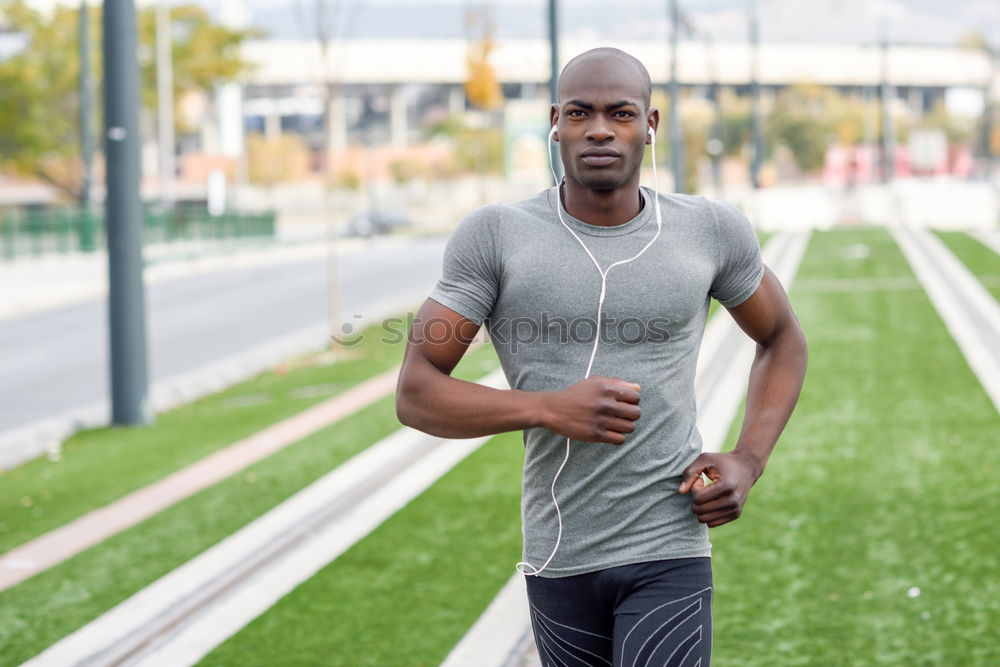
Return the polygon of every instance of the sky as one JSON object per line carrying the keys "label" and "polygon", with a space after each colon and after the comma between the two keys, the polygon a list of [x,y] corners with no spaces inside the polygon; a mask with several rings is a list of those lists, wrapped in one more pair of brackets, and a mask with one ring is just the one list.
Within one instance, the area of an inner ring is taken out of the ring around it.
{"label": "sky", "polygon": [[[985,33],[992,43],[1000,48],[1000,0],[759,0],[761,40],[781,42],[872,43],[877,37],[878,16],[885,16],[890,38],[894,43],[954,45],[963,34],[976,30]],[[332,9],[332,21],[351,37],[383,39],[405,38],[454,39],[465,38],[465,12],[471,8],[489,7],[499,39],[541,38],[547,36],[546,0],[245,0],[252,23],[273,38],[292,39],[311,36],[310,27],[317,3],[325,2]],[[573,38],[646,39],[668,39],[667,0],[560,0],[560,35]],[[679,0],[679,5],[702,35],[709,34],[717,41],[744,41],[747,34],[746,8],[749,0]],[[224,0],[191,0],[217,14]],[[38,7],[65,0],[28,0]]]}
{"label": "sky", "polygon": [[[1000,46],[1000,0],[760,0],[761,37],[765,40],[807,42],[872,42],[877,36],[878,15],[886,16],[890,37],[894,42],[945,45],[952,45],[966,32],[985,29],[992,40]],[[546,0],[349,0],[331,0],[341,8],[341,15],[350,14],[349,31],[359,37],[392,38],[414,37],[435,38],[461,38],[465,36],[464,16],[467,9],[489,6],[499,38],[541,38],[547,36]],[[665,0],[619,0],[615,2],[592,0],[562,0],[560,7],[561,34],[571,38],[666,39],[669,33]],[[718,41],[741,41],[747,38],[746,0],[678,0],[694,26]],[[315,6],[316,0],[247,0],[256,24],[276,37],[293,38],[303,34],[303,10]]]}

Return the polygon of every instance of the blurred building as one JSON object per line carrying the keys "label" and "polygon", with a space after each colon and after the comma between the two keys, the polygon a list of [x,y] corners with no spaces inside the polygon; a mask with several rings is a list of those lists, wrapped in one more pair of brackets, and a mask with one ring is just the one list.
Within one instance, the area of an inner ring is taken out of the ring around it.
{"label": "blurred building", "polygon": [[[466,40],[357,40],[334,43],[325,64],[315,41],[261,40],[245,44],[245,56],[257,66],[245,84],[242,118],[245,131],[273,136],[290,132],[302,136],[313,149],[321,149],[323,134],[324,81],[333,82],[331,149],[357,143],[405,146],[418,136],[423,126],[465,109]],[[807,82],[833,87],[845,93],[871,96],[879,85],[884,55],[876,46],[792,43],[766,43],[759,48],[759,78],[765,103],[786,85]],[[981,98],[992,74],[988,57],[980,50],[930,46],[894,46],[888,52],[887,73],[898,102],[919,117],[956,89],[968,90]],[[713,81],[742,95],[749,94],[751,52],[746,42],[718,43],[709,47],[697,41],[682,42],[678,59],[680,84],[688,95],[703,97]],[[548,98],[548,43],[543,40],[500,41],[491,59],[507,100]],[[667,44],[653,41],[628,42],[564,42],[560,48],[565,58],[597,45],[613,45],[635,55],[648,66],[655,86],[666,86],[669,69]],[[225,135],[216,128],[208,128],[206,136]],[[201,149],[213,153],[212,139]]]}

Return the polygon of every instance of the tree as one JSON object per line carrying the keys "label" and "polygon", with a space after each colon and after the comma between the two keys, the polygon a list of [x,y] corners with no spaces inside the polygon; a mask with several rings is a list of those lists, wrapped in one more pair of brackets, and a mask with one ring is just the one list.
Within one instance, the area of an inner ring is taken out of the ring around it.
{"label": "tree", "polygon": [[[79,75],[77,11],[61,6],[56,7],[50,19],[32,9],[22,0],[15,0],[0,10],[5,29],[26,36],[26,46],[21,52],[0,63],[0,87],[5,93],[0,99],[0,125],[4,130],[0,135],[0,164],[12,167],[17,173],[37,178],[74,197],[81,178],[78,162],[70,159],[78,154],[79,138],[77,123],[79,102],[77,86]],[[91,20],[92,63],[99,61],[98,20]]]}
{"label": "tree", "polygon": [[[250,65],[241,58],[240,50],[244,40],[260,35],[257,30],[234,30],[213,23],[206,10],[196,5],[181,5],[170,8],[170,13],[173,71],[173,88],[175,104],[179,102],[183,93],[198,90],[211,90],[216,83],[235,80],[250,69]],[[141,100],[146,109],[155,109],[157,102],[155,47],[156,25],[155,8],[150,6],[138,11],[138,24],[140,51]],[[184,121],[180,114],[175,113],[176,124],[181,125]],[[180,126],[179,130],[191,129]]]}
{"label": "tree", "polygon": [[[25,35],[27,47],[0,64],[0,128],[0,167],[12,168],[16,173],[46,182],[74,200],[78,196],[82,177],[79,156],[79,128],[77,123],[79,104],[78,9],[58,5],[49,16],[34,10],[23,0],[11,0],[0,9],[0,23],[6,30]],[[229,30],[213,24],[205,10],[193,5],[172,7],[171,13],[175,26],[172,42],[175,96],[188,91],[209,89],[215,82],[234,79],[249,68],[239,55],[239,47],[253,32]],[[141,97],[144,108],[155,108],[156,92],[154,53],[154,9],[147,8],[139,11],[141,82]],[[91,60],[97,81],[101,81],[100,34],[100,8],[91,7]]]}
{"label": "tree", "polygon": [[[489,13],[485,10],[480,11],[468,10],[466,17],[467,30],[470,34],[467,58],[468,77],[464,86],[467,97],[474,106],[485,111],[491,111],[501,106],[505,99],[494,69],[489,60],[491,54],[495,47],[493,35],[494,29]],[[471,34],[478,29],[482,33],[478,39],[474,39]]]}
{"label": "tree", "polygon": [[792,85],[781,92],[771,114],[767,117],[766,132],[769,140],[788,148],[799,168],[806,172],[816,171],[824,164],[826,151],[834,135],[833,108],[837,92],[820,86],[805,83]]}

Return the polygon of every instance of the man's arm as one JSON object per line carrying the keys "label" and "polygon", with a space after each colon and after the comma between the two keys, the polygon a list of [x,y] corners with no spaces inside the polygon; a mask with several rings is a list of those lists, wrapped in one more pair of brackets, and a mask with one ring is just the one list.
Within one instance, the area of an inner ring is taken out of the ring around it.
{"label": "man's arm", "polygon": [[560,391],[536,392],[517,390],[499,390],[451,377],[451,372],[465,353],[479,329],[479,325],[429,298],[416,315],[409,336],[399,377],[396,398],[397,415],[401,423],[436,436],[454,438],[469,438],[541,426],[576,440],[621,444],[639,417],[639,386],[617,378],[592,377]]}
{"label": "man's arm", "polygon": [[[680,493],[691,491],[693,502],[692,510],[701,522],[713,528],[739,518],[751,487],[761,475],[771,452],[795,406],[803,383],[807,360],[807,346],[804,334],[792,310],[785,291],[770,269],[766,269],[760,285],[751,297],[729,311],[738,324],[758,345],[750,375],[745,415],[740,435],[734,450],[726,453],[702,453],[684,472]],[[712,481],[707,487],[700,477],[703,472]]]}

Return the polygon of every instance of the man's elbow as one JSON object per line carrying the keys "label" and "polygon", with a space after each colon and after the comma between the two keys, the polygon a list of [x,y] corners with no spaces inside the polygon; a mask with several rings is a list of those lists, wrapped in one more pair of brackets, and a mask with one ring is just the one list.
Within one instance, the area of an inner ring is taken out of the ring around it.
{"label": "man's elbow", "polygon": [[395,401],[395,410],[398,421],[403,425],[420,430],[419,423],[419,411],[412,396],[412,391],[409,391],[402,381],[397,387]]}
{"label": "man's elbow", "polygon": [[805,333],[797,319],[793,318],[773,333],[770,337],[758,343],[759,349],[763,352],[774,351],[786,359],[797,359],[804,367],[808,358],[808,344]]}
{"label": "man's elbow", "polygon": [[791,359],[800,367],[803,374],[809,359],[808,342],[803,329],[797,320],[793,320],[782,338],[782,343],[785,347],[785,357]]}

